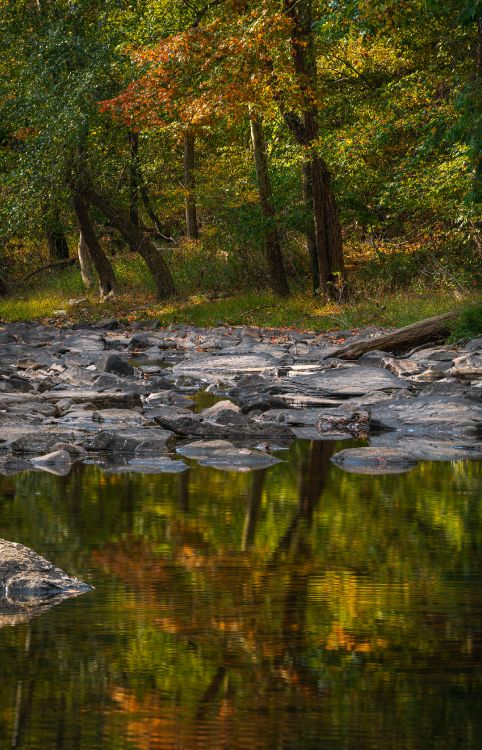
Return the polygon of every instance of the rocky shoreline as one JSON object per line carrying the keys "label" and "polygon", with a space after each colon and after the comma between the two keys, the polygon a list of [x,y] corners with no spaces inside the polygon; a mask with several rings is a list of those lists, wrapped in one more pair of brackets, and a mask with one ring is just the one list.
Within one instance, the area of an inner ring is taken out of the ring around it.
{"label": "rocky shoreline", "polygon": [[[341,451],[333,457],[334,463],[349,472],[388,473],[410,470],[420,460],[474,460],[482,458],[482,337],[459,347],[426,345],[400,356],[376,350],[352,362],[337,359],[336,354],[345,344],[384,333],[378,329],[317,333],[221,326],[209,330],[184,325],[160,330],[152,320],[128,329],[114,319],[65,328],[29,323],[0,325],[0,475],[31,469],[67,475],[76,461],[100,465],[105,471],[158,473],[186,471],[189,461],[220,469],[245,470],[265,468],[280,461],[281,452],[295,439],[324,440],[364,438],[368,446]],[[194,408],[199,392],[212,401],[205,409]]]}

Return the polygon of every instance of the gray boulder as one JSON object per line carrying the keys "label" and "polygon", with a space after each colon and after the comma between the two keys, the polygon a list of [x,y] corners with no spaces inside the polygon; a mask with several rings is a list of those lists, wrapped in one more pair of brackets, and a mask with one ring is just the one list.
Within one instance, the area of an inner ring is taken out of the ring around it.
{"label": "gray boulder", "polygon": [[395,376],[386,370],[373,367],[353,366],[348,367],[328,369],[322,372],[310,375],[296,376],[290,379],[291,385],[307,394],[315,392],[319,395],[342,397],[346,398],[360,396],[375,391],[395,391],[404,389],[408,386],[405,381]]}
{"label": "gray boulder", "polygon": [[71,454],[67,451],[63,449],[58,449],[42,456],[36,457],[31,459],[31,463],[37,468],[59,476],[65,476],[69,474],[72,466],[72,461]]}
{"label": "gray boulder", "polygon": [[391,474],[402,473],[408,471],[416,466],[417,461],[401,450],[393,448],[365,447],[342,450],[331,457],[331,461],[344,470],[351,473],[374,474]]}
{"label": "gray boulder", "polygon": [[200,465],[228,471],[247,471],[266,468],[280,462],[280,460],[268,454],[247,448],[236,447],[228,441],[222,440],[209,440],[190,443],[178,448],[177,451],[180,455],[197,460]]}
{"label": "gray boulder", "polygon": [[112,373],[121,376],[132,376],[135,372],[135,368],[124,359],[113,353],[108,353],[100,359],[97,365],[97,369],[99,372]]}
{"label": "gray boulder", "polygon": [[417,398],[407,398],[388,401],[372,407],[370,413],[370,425],[371,429],[396,430],[404,434],[411,434],[431,436],[460,436],[467,435],[476,436],[482,434],[482,405],[470,399],[454,395],[422,395]]}
{"label": "gray boulder", "polygon": [[4,617],[27,611],[33,614],[47,605],[57,604],[66,599],[89,591],[93,588],[76,578],[68,575],[32,550],[20,544],[0,539],[0,615],[2,619],[1,624],[7,624]]}
{"label": "gray boulder", "polygon": [[103,471],[113,474],[124,473],[138,473],[147,474],[180,473],[188,470],[189,467],[181,460],[174,460],[167,456],[143,457],[136,457],[129,459],[124,462],[107,463],[102,466]]}
{"label": "gray boulder", "polygon": [[401,435],[396,432],[387,432],[370,437],[370,446],[380,448],[396,448],[415,460],[426,461],[439,461],[482,460],[482,443],[477,439],[471,439],[467,436],[462,439],[449,439],[442,436],[437,438],[417,435]]}
{"label": "gray boulder", "polygon": [[85,440],[84,447],[87,451],[137,454],[160,454],[165,453],[175,445],[175,437],[171,431],[155,428],[144,428],[146,429],[102,430]]}

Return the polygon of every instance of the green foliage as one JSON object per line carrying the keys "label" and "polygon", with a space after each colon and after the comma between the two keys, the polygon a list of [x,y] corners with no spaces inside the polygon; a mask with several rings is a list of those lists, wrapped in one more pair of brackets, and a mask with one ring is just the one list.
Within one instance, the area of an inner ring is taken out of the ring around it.
{"label": "green foliage", "polygon": [[478,337],[482,335],[482,301],[467,307],[463,309],[460,315],[452,325],[452,330],[448,342],[455,343]]}
{"label": "green foliage", "polygon": [[[480,0],[428,0],[327,2],[312,0],[319,89],[313,93],[320,112],[317,147],[331,170],[347,246],[361,238],[376,248],[389,245],[394,252],[376,251],[368,263],[351,263],[351,287],[376,286],[388,291],[430,282],[458,289],[480,284],[480,187],[480,75],[476,69]],[[126,208],[129,200],[129,148],[126,127],[100,111],[100,101],[115,97],[140,76],[128,53],[129,46],[144,53],[190,28],[204,6],[177,0],[148,0],[129,4],[108,0],[44,1],[16,0],[0,4],[1,61],[0,66],[0,236],[6,243],[0,256],[0,272],[13,282],[46,256],[44,232],[50,217],[57,216],[75,247],[76,222],[70,201],[71,184],[88,173],[98,187]],[[212,65],[209,72],[199,67],[187,77],[185,94],[219,95],[218,115],[207,119],[197,136],[197,204],[201,235],[200,245],[184,243],[182,121],[171,118],[169,127],[149,127],[133,122],[140,131],[138,164],[143,186],[163,227],[176,239],[178,248],[169,252],[180,294],[235,291],[248,285],[263,289],[267,277],[262,223],[246,117],[227,118],[223,112],[236,105],[236,90],[225,101]],[[309,270],[304,234],[306,218],[301,189],[302,150],[295,144],[272,94],[261,86],[255,99],[264,117],[277,218],[292,288],[306,287]],[[230,19],[237,5],[212,3],[198,22],[236,31]],[[132,259],[122,257],[116,256],[121,288],[133,282],[149,291],[153,285],[140,260],[135,280],[129,276]],[[280,12],[276,0],[254,0],[251,10],[265,18]],[[292,59],[281,34],[272,53],[276,66]],[[286,66],[279,89],[289,98],[293,84]],[[244,15],[242,39],[258,43]],[[143,201],[138,202],[142,221],[153,226]],[[154,95],[148,102],[153,112],[161,114],[162,104]],[[105,218],[91,211],[101,237]],[[251,72],[266,83],[258,63]],[[25,247],[24,253],[10,251],[11,245]],[[175,69],[176,55],[171,55],[169,64]]]}

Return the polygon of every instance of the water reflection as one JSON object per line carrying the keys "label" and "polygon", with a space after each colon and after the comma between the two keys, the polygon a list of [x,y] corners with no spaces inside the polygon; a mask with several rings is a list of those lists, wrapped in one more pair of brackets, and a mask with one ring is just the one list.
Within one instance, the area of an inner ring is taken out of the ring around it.
{"label": "water reflection", "polygon": [[0,536],[27,544],[73,574],[97,585],[95,592],[64,604],[26,624],[0,629],[0,748],[105,750],[254,750],[377,749],[479,748],[482,725],[480,706],[482,663],[482,571],[481,466],[476,464],[424,464],[407,475],[374,477],[345,474],[330,463],[333,443],[295,443],[285,463],[251,474],[227,474],[198,466],[181,475],[104,475],[95,467],[77,466],[68,477],[30,474],[0,479]]}

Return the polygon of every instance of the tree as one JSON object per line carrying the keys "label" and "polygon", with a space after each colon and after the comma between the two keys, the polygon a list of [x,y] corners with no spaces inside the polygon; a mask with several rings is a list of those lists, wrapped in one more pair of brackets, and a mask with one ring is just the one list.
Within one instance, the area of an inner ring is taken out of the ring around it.
{"label": "tree", "polygon": [[[83,223],[82,231],[97,271],[102,267],[101,288],[105,291],[113,286],[113,273],[99,253],[100,246],[94,236],[92,225],[88,226],[88,211],[78,203],[79,197],[85,202],[86,198],[81,189],[86,174],[91,174],[110,193],[119,193],[118,174],[122,167],[125,132],[99,113],[98,100],[121,89],[129,65],[126,57],[117,51],[122,32],[119,24],[108,23],[115,14],[117,3],[83,0],[69,4],[64,8],[52,0],[44,0],[36,10],[28,0],[18,0],[7,10],[0,7],[0,26],[14,74],[6,84],[7,92],[3,102],[5,118],[9,131],[21,143],[9,165],[6,197],[11,231],[23,231],[28,216],[31,225],[43,226],[46,205],[50,208],[62,206],[64,214],[71,209],[71,196],[73,192],[78,220],[80,210]],[[132,211],[137,198],[135,145],[131,144],[127,159],[131,166],[130,197],[131,218],[125,222],[134,243],[154,274],[160,295],[173,290],[173,282],[160,253],[146,238],[144,229],[136,225],[136,218]],[[55,235],[49,227],[50,244],[53,252],[65,251],[57,221],[57,214],[52,210],[49,215],[55,225]],[[167,281],[160,280],[163,271],[168,273]]]}
{"label": "tree", "polygon": [[[78,193],[74,193],[73,200],[75,210],[79,224],[81,237],[80,242],[85,244],[89,258],[95,268],[98,278],[101,297],[106,297],[114,292],[115,286],[115,276],[110,262],[100,245],[93,226],[89,216],[88,207],[82,195]],[[79,259],[82,267],[82,259],[81,252],[79,252]],[[84,267],[83,272],[87,273]]]}

